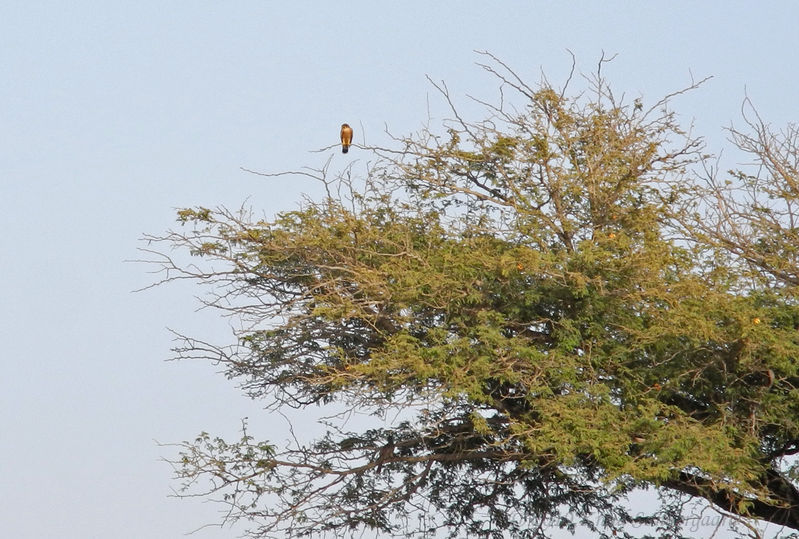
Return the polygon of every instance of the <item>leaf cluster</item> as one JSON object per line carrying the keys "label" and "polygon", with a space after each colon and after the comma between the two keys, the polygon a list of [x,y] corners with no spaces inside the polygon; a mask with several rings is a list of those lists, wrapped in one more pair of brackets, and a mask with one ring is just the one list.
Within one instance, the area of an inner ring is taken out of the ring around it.
{"label": "leaf cluster", "polygon": [[[682,518],[677,501],[638,521],[620,503],[631,489],[649,486],[707,500],[726,511],[799,528],[799,500],[790,456],[799,451],[799,390],[795,251],[796,149],[793,134],[779,143],[761,123],[754,138],[733,130],[734,141],[765,163],[762,175],[733,174],[729,182],[773,203],[744,202],[724,190],[712,174],[703,178],[702,144],[681,129],[666,99],[648,109],[618,100],[600,77],[592,81],[591,90],[571,97],[545,83],[531,88],[499,62],[488,68],[521,97],[522,108],[486,104],[489,118],[472,124],[456,116],[439,134],[429,130],[400,140],[400,149],[373,149],[379,161],[348,198],[329,197],[265,221],[223,210],[181,209],[177,219],[192,228],[160,239],[225,269],[178,265],[165,256],[168,278],[194,278],[214,287],[208,302],[249,322],[233,347],[215,347],[186,337],[178,355],[219,360],[250,395],[278,408],[333,404],[380,415],[397,408],[414,418],[363,432],[330,431],[323,439],[282,450],[246,437],[233,445],[204,436],[185,446],[178,472],[190,489],[200,477],[210,477],[231,507],[230,517],[258,520],[255,537],[287,530],[293,534],[360,529],[493,537],[545,537],[547,526],[588,526],[599,537],[630,536],[630,523],[653,525],[663,537],[678,536]],[[318,178],[328,184],[347,184],[347,178],[328,180],[324,169]]]}

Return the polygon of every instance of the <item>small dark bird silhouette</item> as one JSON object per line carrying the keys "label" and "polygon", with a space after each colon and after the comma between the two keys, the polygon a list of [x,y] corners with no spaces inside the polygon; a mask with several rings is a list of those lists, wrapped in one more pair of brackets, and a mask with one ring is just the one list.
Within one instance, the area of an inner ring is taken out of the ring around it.
{"label": "small dark bird silhouette", "polygon": [[353,136],[353,130],[347,123],[342,124],[340,133],[342,148],[342,153],[347,153],[350,145],[351,145]]}

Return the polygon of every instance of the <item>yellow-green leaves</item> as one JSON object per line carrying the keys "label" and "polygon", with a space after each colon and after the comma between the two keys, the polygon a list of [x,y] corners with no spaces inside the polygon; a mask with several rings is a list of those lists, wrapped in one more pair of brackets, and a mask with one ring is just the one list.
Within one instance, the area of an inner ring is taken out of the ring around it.
{"label": "yellow-green leaves", "polygon": [[[166,239],[202,259],[181,269],[166,255],[165,270],[214,287],[208,303],[242,319],[237,346],[221,349],[190,339],[178,352],[185,357],[212,357],[253,396],[278,407],[337,404],[383,417],[387,408],[415,418],[359,433],[333,433],[278,460],[270,444],[254,451],[250,440],[230,445],[201,436],[205,458],[194,454],[180,464],[258,496],[271,492],[295,521],[307,522],[306,497],[342,526],[390,527],[392,510],[403,511],[416,494],[460,523],[474,504],[516,533],[539,525],[513,527],[505,512],[520,508],[520,523],[557,511],[600,512],[612,522],[621,510],[610,503],[626,484],[651,485],[725,501],[725,510],[781,511],[799,499],[778,466],[799,450],[799,309],[797,305],[797,227],[792,223],[796,184],[786,141],[769,154],[767,134],[741,141],[762,158],[769,177],[735,175],[749,200],[712,181],[702,192],[688,168],[700,159],[701,141],[686,136],[671,113],[620,103],[600,80],[594,91],[572,97],[545,84],[533,89],[512,78],[503,82],[520,91],[520,107],[492,107],[486,121],[447,123],[443,137],[428,131],[401,140],[401,149],[380,149],[365,178],[331,180],[326,169],[318,171],[331,196],[266,220],[202,208],[179,210],[178,221],[195,227]],[[756,189],[765,181],[765,199]]]}

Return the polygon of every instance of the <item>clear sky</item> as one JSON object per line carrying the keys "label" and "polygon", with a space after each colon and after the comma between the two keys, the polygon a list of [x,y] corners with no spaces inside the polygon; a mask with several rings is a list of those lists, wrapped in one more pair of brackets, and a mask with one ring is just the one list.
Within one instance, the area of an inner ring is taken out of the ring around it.
{"label": "clear sky", "polygon": [[[408,0],[402,2],[150,1],[4,1],[0,2],[0,386],[0,535],[14,539],[174,538],[219,518],[213,504],[169,499],[171,468],[158,459],[175,453],[154,443],[187,440],[202,430],[235,436],[242,416],[257,417],[258,436],[265,438],[283,422],[265,416],[210,364],[166,362],[172,342],[167,327],[223,342],[230,338],[229,323],[213,312],[196,310],[198,289],[184,284],[132,294],[155,279],[136,259],[143,233],[159,233],[174,225],[174,208],[193,205],[238,207],[244,203],[265,214],[295,207],[303,193],[316,194],[318,186],[299,178],[266,179],[241,172],[239,166],[269,172],[320,165],[332,154],[334,168],[363,157],[355,147],[350,154],[308,152],[335,143],[342,121],[355,126],[355,142],[386,143],[385,126],[398,135],[417,130],[427,118],[428,102],[436,120],[442,103],[424,76],[446,81],[457,101],[466,104],[466,93],[491,99],[498,84],[477,67],[475,49],[491,51],[533,83],[543,70],[555,84],[565,79],[574,52],[581,70],[592,73],[602,52],[619,55],[604,71],[617,90],[648,101],[688,84],[691,77],[715,76],[701,89],[673,104],[716,151],[726,144],[722,127],[740,121],[740,103],[748,94],[764,118],[777,126],[799,119],[799,4],[792,2],[560,2]],[[230,529],[205,528],[193,536],[202,539],[226,538],[235,535]]]}

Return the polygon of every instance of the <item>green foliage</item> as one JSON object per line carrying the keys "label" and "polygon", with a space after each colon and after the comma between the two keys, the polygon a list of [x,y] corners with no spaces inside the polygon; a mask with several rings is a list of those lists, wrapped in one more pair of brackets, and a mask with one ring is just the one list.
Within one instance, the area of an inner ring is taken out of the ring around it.
{"label": "green foliage", "polygon": [[[625,535],[624,525],[635,521],[619,502],[632,487],[649,486],[704,498],[728,511],[798,527],[794,468],[782,466],[799,448],[799,307],[795,302],[793,235],[766,235],[763,210],[754,207],[749,237],[712,234],[736,223],[697,219],[696,195],[712,197],[721,191],[691,181],[690,168],[701,161],[701,144],[685,135],[666,105],[650,110],[617,102],[602,81],[596,81],[594,97],[570,97],[548,86],[528,88],[511,75],[505,80],[527,100],[519,113],[494,108],[488,122],[449,124],[446,138],[427,133],[404,140],[404,152],[378,151],[379,162],[350,200],[329,198],[264,222],[202,208],[177,212],[180,223],[196,223],[193,233],[169,235],[166,240],[227,269],[185,274],[217,285],[220,295],[211,302],[250,320],[233,351],[187,340],[181,356],[211,355],[253,396],[282,407],[333,403],[379,414],[388,408],[404,409],[415,418],[365,432],[331,433],[309,445],[281,451],[248,437],[232,445],[205,435],[186,445],[180,473],[190,487],[202,475],[215,481],[212,490],[225,489],[235,518],[254,518],[262,524],[252,534],[261,537],[280,530],[295,534],[366,527],[392,532],[418,510],[431,528],[445,528],[454,535],[545,537],[547,522],[569,529],[580,523],[600,536]],[[675,502],[643,521],[675,530],[660,536],[679,536],[680,515]]]}

